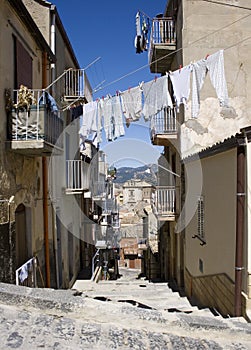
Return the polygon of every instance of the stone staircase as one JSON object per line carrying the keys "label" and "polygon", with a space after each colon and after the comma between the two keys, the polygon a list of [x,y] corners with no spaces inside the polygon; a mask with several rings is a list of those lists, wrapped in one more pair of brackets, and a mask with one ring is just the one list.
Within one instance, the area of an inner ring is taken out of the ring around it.
{"label": "stone staircase", "polygon": [[0,284],[0,334],[1,340],[0,349],[16,348],[25,349],[29,347],[51,349],[154,349],[178,349],[220,349],[224,350],[243,349],[251,349],[251,324],[246,322],[244,318],[224,318],[219,315],[215,316],[209,309],[200,309],[190,304],[187,299],[171,289],[167,283],[152,283],[143,279],[136,279],[131,270],[124,270],[122,278],[115,281],[102,281],[98,283],[82,280],[77,281],[71,290],[34,289],[4,284]]}

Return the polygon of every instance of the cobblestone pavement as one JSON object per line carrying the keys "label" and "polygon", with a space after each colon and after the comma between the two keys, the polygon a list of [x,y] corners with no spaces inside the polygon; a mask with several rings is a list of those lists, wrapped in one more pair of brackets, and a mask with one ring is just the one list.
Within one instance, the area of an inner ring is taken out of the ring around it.
{"label": "cobblestone pavement", "polygon": [[251,348],[251,325],[241,318],[224,319],[220,316],[215,317],[208,309],[200,310],[190,305],[186,298],[183,298],[169,289],[166,283],[152,283],[142,280],[136,280],[132,273],[127,270],[122,278],[116,281],[108,281],[97,284],[86,282],[77,282],[72,290],[64,291],[41,289],[32,289],[3,284],[0,283],[0,349],[101,349],[175,349],[179,350],[186,349],[220,349],[224,350],[237,349],[242,350]]}

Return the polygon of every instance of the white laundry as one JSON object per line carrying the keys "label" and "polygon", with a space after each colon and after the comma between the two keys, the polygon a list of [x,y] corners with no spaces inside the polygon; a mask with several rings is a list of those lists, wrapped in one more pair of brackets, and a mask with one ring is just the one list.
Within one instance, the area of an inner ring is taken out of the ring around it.
{"label": "white laundry", "polygon": [[179,108],[180,104],[182,104],[186,105],[189,98],[190,92],[190,80],[192,68],[191,64],[173,72],[169,72],[169,76],[171,80],[173,88],[174,96],[174,98],[176,103],[177,111]]}
{"label": "white laundry", "polygon": [[118,96],[114,96],[112,99],[112,114],[114,118],[115,122],[114,129],[114,137],[115,139],[121,136],[123,136],[125,135],[125,131],[123,123],[123,115],[121,107],[120,97]]}
{"label": "white laundry", "polygon": [[97,120],[97,141],[98,143],[102,142],[102,130],[103,124],[102,120],[103,116],[103,99],[102,99],[98,101],[98,105]]}
{"label": "white laundry", "polygon": [[101,107],[100,111],[101,115],[101,120],[103,120],[103,127],[105,132],[106,138],[108,141],[112,141],[114,140],[115,128],[115,120],[113,114],[113,108],[112,104],[113,100],[111,96],[110,98],[109,96],[101,100]]}
{"label": "white laundry", "polygon": [[19,275],[20,282],[23,283],[25,279],[29,278],[28,277],[28,267],[29,266],[25,265],[21,268]]}
{"label": "white laundry", "polygon": [[81,135],[85,136],[83,137],[88,137],[89,135],[90,134],[97,131],[97,102],[95,101],[90,101],[92,102],[83,105],[83,113],[82,124],[80,130]]}
{"label": "white laundry", "polygon": [[142,108],[142,92],[139,86],[137,86],[121,93],[121,98],[122,110],[124,114],[126,119],[129,119],[133,121],[139,120],[141,116]]}
{"label": "white laundry", "polygon": [[143,90],[144,102],[143,113],[145,120],[147,120],[152,116],[156,114],[165,107],[173,107],[172,101],[168,90],[168,75],[164,76],[156,79],[149,82],[143,84]]}
{"label": "white laundry", "polygon": [[210,78],[213,86],[214,87],[221,106],[228,106],[228,96],[226,80],[225,81],[224,63],[223,50],[221,50],[211,55],[207,59],[203,59],[193,64],[192,65],[192,74],[193,78],[192,87],[192,117],[197,118],[199,112],[200,106],[200,91],[203,85],[206,76],[208,71],[209,71]]}
{"label": "white laundry", "polygon": [[88,103],[83,105],[83,115],[84,116],[80,117],[81,122],[82,120],[79,132],[80,138],[80,146],[81,150],[84,150],[85,148],[84,144],[86,139],[89,136],[93,133],[97,132],[97,103],[96,101],[92,101]]}

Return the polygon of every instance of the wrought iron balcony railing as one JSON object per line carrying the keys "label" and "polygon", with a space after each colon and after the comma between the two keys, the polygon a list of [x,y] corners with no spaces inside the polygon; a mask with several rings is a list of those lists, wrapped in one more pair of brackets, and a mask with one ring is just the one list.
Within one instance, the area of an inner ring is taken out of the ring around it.
{"label": "wrought iron balcony railing", "polygon": [[174,186],[158,186],[157,188],[156,186],[155,197],[155,205],[156,213],[158,217],[169,217],[173,218],[174,217],[176,213],[175,202],[176,190]]}
{"label": "wrought iron balcony railing", "polygon": [[153,18],[150,40],[149,55],[149,59],[150,69],[152,73],[164,73],[170,69],[169,66],[172,60],[172,57],[169,57],[169,54],[176,49],[176,30],[175,21],[171,18]]}
{"label": "wrought iron balcony railing", "polygon": [[151,118],[151,135],[154,136],[159,134],[164,135],[176,134],[177,132],[177,124],[176,109],[174,108],[166,107],[158,113]]}
{"label": "wrought iron balcony railing", "polygon": [[175,45],[176,43],[176,38],[175,21],[171,18],[156,18],[154,19],[153,19],[151,35],[151,43],[154,44],[166,44],[170,45],[171,44]]}
{"label": "wrought iron balcony railing", "polygon": [[20,97],[20,90],[14,90],[13,108],[9,115],[8,126],[9,139],[18,143],[11,145],[11,148],[16,150],[20,149],[25,150],[25,149],[38,148],[42,152],[48,152],[48,148],[45,144],[62,148],[63,146],[60,136],[63,130],[63,119],[62,119],[58,108],[55,101],[47,92],[39,90],[29,90],[29,104],[25,99]]}
{"label": "wrought iron balcony railing", "polygon": [[85,190],[88,190],[90,185],[90,164],[85,162],[81,160],[67,160],[66,163],[66,193],[76,193],[80,192],[80,193]]}

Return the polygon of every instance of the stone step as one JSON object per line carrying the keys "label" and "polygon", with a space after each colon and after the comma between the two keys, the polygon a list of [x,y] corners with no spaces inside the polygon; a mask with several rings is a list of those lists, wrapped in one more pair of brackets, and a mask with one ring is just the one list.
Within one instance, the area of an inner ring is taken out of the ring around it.
{"label": "stone step", "polygon": [[188,307],[184,305],[184,310],[178,310],[179,301],[186,298],[178,298],[177,304],[173,305],[173,310],[163,310],[147,309],[128,303],[113,301],[102,301],[89,297],[85,297],[83,293],[71,290],[34,289],[4,284],[0,284],[0,332],[2,349],[14,348],[29,349],[32,343],[32,348],[89,349],[180,349],[222,349],[226,350],[243,349],[251,349],[251,324],[244,322],[243,318],[225,319],[209,315],[210,309],[197,310],[191,306],[193,313],[186,313]]}

